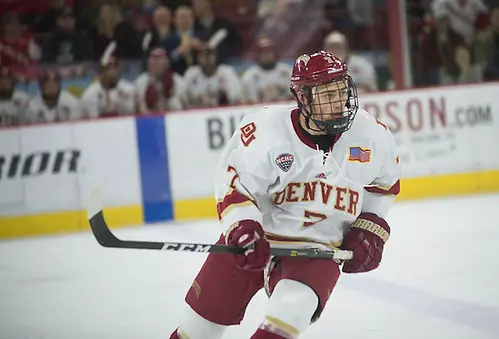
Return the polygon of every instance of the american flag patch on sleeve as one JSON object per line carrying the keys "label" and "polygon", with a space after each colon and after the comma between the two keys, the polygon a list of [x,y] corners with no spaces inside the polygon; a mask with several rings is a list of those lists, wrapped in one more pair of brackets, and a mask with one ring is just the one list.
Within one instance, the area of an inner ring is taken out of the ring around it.
{"label": "american flag patch on sleeve", "polygon": [[363,163],[370,162],[371,154],[371,150],[369,149],[363,149],[360,147],[349,147],[349,156],[348,160],[351,161],[357,161]]}

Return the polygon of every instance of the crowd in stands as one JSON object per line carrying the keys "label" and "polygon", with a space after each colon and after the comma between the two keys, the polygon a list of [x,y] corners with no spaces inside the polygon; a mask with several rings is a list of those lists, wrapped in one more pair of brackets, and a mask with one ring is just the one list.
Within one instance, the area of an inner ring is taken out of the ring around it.
{"label": "crowd in stands", "polygon": [[[387,0],[77,0],[0,0],[1,21],[0,32],[0,126],[59,121],[127,114],[147,114],[203,107],[258,103],[292,99],[289,89],[289,78],[292,62],[298,55],[325,49],[337,55],[348,64],[359,91],[368,92],[393,89],[388,20],[390,13]],[[420,86],[479,82],[499,79],[499,0],[406,0],[407,25],[413,85]]]}
{"label": "crowd in stands", "polygon": [[499,0],[434,0],[432,1],[410,1],[408,23],[409,32],[411,39],[410,49],[414,51],[412,59],[414,86],[423,86],[474,83],[484,81],[499,80]]}

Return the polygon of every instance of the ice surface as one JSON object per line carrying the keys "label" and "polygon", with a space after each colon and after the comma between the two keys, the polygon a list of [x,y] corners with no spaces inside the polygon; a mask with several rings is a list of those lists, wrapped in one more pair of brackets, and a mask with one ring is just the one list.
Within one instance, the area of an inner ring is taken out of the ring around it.
{"label": "ice surface", "polygon": [[[374,272],[356,275],[342,275],[320,320],[303,334],[302,338],[434,339],[484,339],[499,338],[499,220],[497,216],[499,194],[437,200],[429,200],[396,204],[388,218],[392,228],[392,236],[386,248],[382,266]],[[91,233],[0,242],[0,339],[112,339],[167,338],[177,325],[183,305],[184,295],[205,258],[205,254],[134,250],[106,249],[97,244]],[[115,231],[122,239],[141,239],[215,242],[220,231],[214,221],[174,223]],[[229,328],[224,338],[231,339],[250,338],[265,313],[266,297],[261,291],[252,301],[241,326]]]}

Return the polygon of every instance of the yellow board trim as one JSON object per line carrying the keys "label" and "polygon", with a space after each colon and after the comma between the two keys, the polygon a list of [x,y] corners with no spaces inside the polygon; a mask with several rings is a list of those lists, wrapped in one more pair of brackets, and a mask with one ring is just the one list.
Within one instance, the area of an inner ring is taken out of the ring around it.
{"label": "yellow board trim", "polygon": [[404,200],[450,196],[499,192],[499,169],[492,171],[487,171],[468,173],[452,174],[418,178],[401,179],[401,193],[397,196],[396,201]]}
{"label": "yellow board trim", "polygon": [[203,198],[184,200],[175,201],[173,204],[173,214],[175,220],[188,220],[205,219],[209,219],[218,218],[218,215],[216,207],[216,201],[214,197],[212,198]]}
{"label": "yellow board trim", "polygon": [[[495,192],[499,192],[499,170],[442,175],[427,177],[401,179],[401,192],[396,198],[395,202],[416,199],[453,196],[471,194],[479,194]],[[210,219],[217,218],[216,203],[215,198],[200,198],[198,199],[182,200],[174,202],[174,214],[175,220]]]}
{"label": "yellow board trim", "polygon": [[[444,175],[420,178],[409,178],[401,180],[401,192],[397,197],[396,201],[473,194],[499,192],[499,170]],[[65,211],[67,212],[49,213],[25,216],[0,217],[0,239],[64,233],[89,230],[87,216],[85,211]],[[200,198],[198,199],[182,200],[174,202],[173,207],[175,220],[217,219],[216,202],[214,198]],[[117,228],[140,225],[144,223],[142,206],[138,205],[105,208],[106,218],[111,228]]]}
{"label": "yellow board trim", "polygon": [[[80,231],[87,231],[91,229],[88,220],[86,211],[65,211],[67,212],[47,213],[25,216],[0,217],[0,238],[12,238],[52,234],[56,234]],[[132,205],[130,206],[125,206],[105,208],[104,211],[107,221],[111,228],[118,228],[143,224],[142,205]]]}

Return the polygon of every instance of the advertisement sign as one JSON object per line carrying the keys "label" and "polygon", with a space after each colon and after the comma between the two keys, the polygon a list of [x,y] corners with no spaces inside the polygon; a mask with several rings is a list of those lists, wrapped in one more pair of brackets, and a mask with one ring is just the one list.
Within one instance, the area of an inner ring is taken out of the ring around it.
{"label": "advertisement sign", "polygon": [[80,208],[85,209],[88,198],[95,186],[101,186],[103,205],[107,207],[117,206],[136,205],[141,204],[141,188],[135,119],[131,117],[73,124],[74,139],[82,153],[82,164],[78,179]]}
{"label": "advertisement sign", "polygon": [[235,130],[239,126],[239,122],[244,115],[250,113],[255,113],[262,106],[242,106],[236,107],[200,110],[179,114],[167,115],[165,121],[172,195],[175,200],[192,198],[207,197],[212,196],[214,173],[218,160],[223,149],[230,139]]}
{"label": "advertisement sign", "polygon": [[361,106],[378,118],[389,127],[395,138],[403,165],[403,178],[413,177],[479,171],[499,168],[499,153],[491,151],[487,146],[499,143],[499,102],[494,99],[499,90],[499,84],[485,84],[483,85],[446,87],[433,90],[418,90],[367,95],[361,96],[360,100]]}
{"label": "advertisement sign", "polygon": [[[429,176],[442,174],[463,173],[495,169],[499,169],[499,153],[492,150],[489,146],[499,144],[499,102],[494,99],[499,91],[499,84],[483,84],[485,85],[459,86],[443,88],[369,94],[360,94],[360,105],[373,115],[377,117],[390,128],[395,138],[400,154],[404,178]],[[222,150],[232,135],[243,115],[260,109],[262,105],[253,107],[238,107],[198,110],[189,113],[168,115],[166,121],[169,161],[172,184],[172,194],[175,200],[209,197],[213,195],[214,171]],[[290,102],[282,105],[293,107],[294,103]]]}
{"label": "advertisement sign", "polygon": [[[195,215],[190,211],[206,205],[205,211],[214,211],[213,198],[215,170],[223,150],[237,128],[242,117],[249,113],[266,114],[276,105],[291,110],[296,106],[293,101],[267,107],[262,105],[203,109],[145,118],[130,117],[33,126],[0,130],[0,217],[4,217],[5,234],[9,235],[13,219],[22,228],[29,221],[16,216],[41,215],[45,213],[73,211],[72,219],[79,220],[80,216],[77,211],[85,210],[88,198],[95,187],[100,186],[104,207],[135,206],[120,223],[124,225],[130,220],[159,221],[171,219],[173,213],[175,217]],[[471,192],[481,187],[496,187],[499,168],[499,153],[495,149],[499,142],[499,102],[495,98],[499,92],[499,83],[360,95],[360,104],[390,128],[397,143],[404,178],[418,178],[402,185],[410,197],[432,196],[426,193],[435,187],[435,183],[445,182],[446,187],[454,187],[456,180],[461,182],[462,190],[441,189],[441,192]],[[58,229],[64,229],[68,219],[63,216],[58,223]],[[28,229],[38,229],[40,222],[37,218]],[[124,215],[122,211],[116,211],[117,216]],[[424,189],[420,181],[426,179]],[[464,179],[467,173],[474,174]]]}
{"label": "advertisement sign", "polygon": [[0,133],[0,216],[28,215],[47,212],[84,210],[90,193],[98,184],[103,186],[103,203],[109,206],[120,206],[140,203],[140,186],[137,155],[134,118],[98,121],[27,127],[5,130]]}
{"label": "advertisement sign", "polygon": [[[78,197],[76,173],[78,169],[81,153],[74,143],[71,129],[63,125],[57,125],[48,127],[36,127],[11,130],[6,134],[0,134],[0,156],[2,160],[2,174],[0,178],[0,215],[20,215],[29,212],[37,213],[49,210],[54,206],[62,210],[69,210],[77,206]],[[6,137],[10,138],[8,144],[3,144]],[[17,148],[10,148],[9,145],[16,144]]]}

